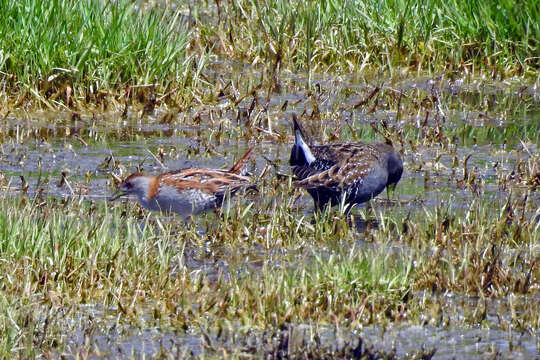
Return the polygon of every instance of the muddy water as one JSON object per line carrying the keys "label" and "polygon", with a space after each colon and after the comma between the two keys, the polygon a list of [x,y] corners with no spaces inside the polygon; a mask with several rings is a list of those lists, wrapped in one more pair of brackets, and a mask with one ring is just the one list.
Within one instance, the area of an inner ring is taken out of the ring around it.
{"label": "muddy water", "polygon": [[[199,328],[191,328],[180,331],[167,327],[167,324],[152,319],[151,314],[140,316],[140,322],[143,326],[136,327],[122,324],[115,308],[105,309],[93,306],[82,306],[72,313],[56,316],[57,325],[66,330],[63,340],[66,344],[65,354],[73,354],[66,357],[73,358],[90,347],[93,351],[91,358],[122,359],[140,359],[161,356],[184,357],[215,356],[220,353],[237,354],[255,354],[259,356],[276,346],[276,334],[269,334],[256,331],[247,332],[239,327],[236,335],[211,332],[207,332]],[[392,326],[384,328],[373,326],[362,327],[352,332],[345,332],[328,326],[298,325],[286,330],[290,335],[288,349],[292,354],[299,352],[301,344],[316,342],[320,349],[338,351],[349,344],[357,345],[360,337],[364,347],[381,353],[392,354],[397,358],[409,358],[421,352],[434,353],[433,359],[469,359],[493,356],[497,358],[534,359],[538,356],[539,338],[528,333],[512,330],[502,330],[497,328],[475,327],[469,328],[439,327],[430,325],[418,326]],[[498,311],[494,305],[491,310]]]}
{"label": "muddy water", "polygon": [[[225,98],[220,105],[176,114],[172,122],[162,122],[163,114],[158,112],[141,120],[135,113],[123,119],[117,114],[83,114],[79,120],[68,113],[53,113],[15,114],[6,118],[0,127],[0,177],[4,178],[2,197],[26,192],[31,197],[39,192],[56,197],[81,196],[92,201],[103,201],[113,190],[111,172],[123,177],[139,168],[151,174],[186,167],[226,168],[248,145],[244,139],[235,139],[234,132],[217,143],[215,139],[204,139],[204,131],[194,119],[196,113],[202,114],[203,120],[209,121],[214,110],[227,119],[230,126],[243,126],[241,116],[233,110],[220,111],[228,106]],[[406,170],[398,187],[397,198],[405,204],[408,211],[419,211],[445,204],[456,210],[468,208],[472,197],[501,202],[509,196],[522,197],[527,193],[525,185],[500,186],[500,178],[511,174],[519,163],[538,153],[540,144],[521,139],[499,139],[488,144],[476,144],[470,139],[462,139],[451,146],[450,150],[432,144],[418,145],[413,149],[405,145],[403,155]],[[104,310],[90,305],[67,315],[64,326],[71,335],[64,339],[68,352],[73,354],[90,343],[107,358],[154,356],[160,352],[190,356],[203,354],[207,346],[199,329],[177,331],[153,322],[137,327],[122,324],[115,309]],[[519,359],[535,358],[540,347],[538,338],[515,330],[500,330],[493,318],[491,328],[459,328],[430,326],[382,329],[378,328],[359,328],[359,334],[368,342],[386,351],[395,350],[402,358],[417,351],[420,344],[436,349],[435,358],[444,359],[475,357],[488,353]],[[314,81],[326,91],[320,98],[319,111],[335,111],[343,104],[348,105],[348,110],[339,111],[339,117],[350,121],[357,127],[369,128],[368,123],[375,120],[395,121],[396,113],[381,109],[370,115],[350,108],[363,98],[354,91],[368,87],[347,78],[321,78]],[[495,101],[509,91],[502,84],[479,87],[454,82],[439,87],[439,91],[459,98],[464,112],[452,111],[452,120],[459,126],[471,122],[471,113],[481,113],[485,107],[477,102]],[[276,114],[286,101],[290,104],[287,110],[276,116],[271,129],[262,120],[257,125],[275,134],[290,135],[288,120],[291,112],[310,111],[311,106],[304,91],[286,92],[304,79],[292,75],[283,80],[283,91],[268,99],[267,107]],[[509,115],[490,114],[490,118],[476,116],[473,125],[481,127],[492,121],[502,128],[510,124],[522,122],[525,126],[540,128],[540,94],[530,86],[526,91],[532,98],[530,108],[523,113]],[[258,173],[271,160],[278,166],[280,172],[286,173],[290,141],[278,142],[264,139],[264,150],[258,150],[254,172]],[[433,80],[420,79],[396,85],[398,91],[427,90],[433,88]],[[188,261],[186,266],[210,274],[223,264]],[[457,180],[464,178],[463,161],[471,154],[466,169],[477,178],[471,186]],[[326,329],[322,338],[330,344],[335,341],[336,332]],[[312,203],[306,195],[297,205],[310,211]],[[531,193],[529,201],[540,207],[540,195]],[[233,346],[216,338],[217,347]],[[249,109],[250,101],[246,100],[239,105]],[[486,93],[496,100],[486,100]],[[456,104],[448,103],[446,109]],[[90,330],[89,323],[96,324]],[[454,309],[457,314],[463,309]]]}

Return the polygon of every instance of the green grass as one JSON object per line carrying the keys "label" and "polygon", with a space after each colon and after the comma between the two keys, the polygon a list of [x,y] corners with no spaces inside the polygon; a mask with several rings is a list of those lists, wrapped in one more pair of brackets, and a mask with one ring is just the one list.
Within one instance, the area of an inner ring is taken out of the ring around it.
{"label": "green grass", "polygon": [[[238,199],[219,216],[205,214],[185,224],[179,218],[146,213],[130,203],[27,197],[0,183],[6,190],[0,201],[0,357],[27,357],[61,352],[79,304],[104,309],[115,317],[114,326],[231,333],[264,332],[305,324],[316,327],[335,326],[346,331],[368,325],[486,326],[534,334],[540,325],[536,297],[539,290],[538,246],[540,239],[537,204],[540,128],[538,100],[523,84],[523,76],[538,76],[538,4],[528,1],[516,8],[511,2],[468,2],[356,1],[294,2],[245,0],[220,2],[220,21],[213,3],[196,2],[189,32],[178,14],[148,7],[138,10],[131,2],[71,1],[0,1],[0,13],[9,15],[0,24],[0,98],[24,106],[30,93],[49,107],[99,105],[97,110],[74,117],[72,113],[17,113],[2,124],[0,131],[1,153],[9,167],[0,178],[19,175],[14,166],[32,166],[28,152],[50,143],[47,151],[78,151],[110,149],[121,164],[108,163],[106,171],[70,177],[73,186],[134,168],[146,154],[140,145],[157,153],[163,147],[163,161],[234,157],[248,144],[259,143],[258,152],[276,160],[259,182],[259,193]],[[341,141],[378,141],[386,134],[403,153],[408,171],[396,191],[408,201],[354,211],[357,217],[369,220],[369,230],[356,230],[338,208],[315,216],[296,202],[303,193],[271,174],[284,171],[292,139],[286,118],[296,111],[315,143]],[[311,84],[300,79],[270,76],[279,70],[315,73],[404,75],[403,67],[418,74],[448,72],[429,89],[386,81],[372,98],[367,97],[376,84],[359,87],[332,81],[306,93]],[[210,57],[254,64],[254,74],[223,71],[201,73]],[[147,112],[134,103],[148,104],[151,93],[148,83],[156,83],[156,97],[178,88],[166,108]],[[506,304],[496,323],[476,306],[475,301],[487,303],[492,299]],[[282,98],[272,96],[278,82],[284,93],[300,98],[285,111]],[[96,320],[105,326],[84,325],[89,334],[103,334],[112,324],[106,317]],[[448,311],[447,294],[469,300],[473,305],[451,303],[462,317]],[[422,208],[423,195],[450,199],[437,206]],[[43,185],[60,180],[56,170],[42,174]],[[514,74],[520,75],[504,86],[498,79]],[[107,112],[108,108],[126,110],[126,116]],[[170,145],[157,139],[187,139]],[[66,92],[68,86],[74,89],[70,106]],[[32,181],[37,172],[27,170],[24,174]],[[253,103],[252,112],[237,119]],[[467,154],[474,153],[465,172]],[[474,145],[495,145],[481,150]],[[83,343],[81,352],[93,350]]]}
{"label": "green grass", "polygon": [[[236,55],[245,56],[249,62],[258,57],[270,63],[281,62],[281,66],[286,68],[332,72],[388,71],[392,75],[397,74],[401,67],[408,67],[415,72],[473,69],[479,68],[492,71],[494,67],[500,70],[537,69],[539,64],[539,51],[540,27],[537,20],[540,16],[540,9],[535,1],[525,1],[518,4],[512,1],[476,1],[454,0],[450,2],[434,0],[423,2],[404,0],[381,0],[377,1],[349,0],[310,1],[246,0],[242,1],[227,1],[223,13],[225,20],[217,31],[224,32],[220,39],[230,45]],[[203,34],[214,33],[210,28],[201,23]]]}
{"label": "green grass", "polygon": [[[262,270],[246,271],[253,254],[242,254],[227,256],[231,274],[238,274],[238,277],[227,275],[212,283],[206,277],[179,264],[184,248],[198,249],[202,241],[211,247],[215,260],[224,257],[232,249],[263,241],[256,230],[251,237],[235,236],[246,226],[255,227],[247,211],[239,212],[238,207],[225,219],[222,228],[217,228],[211,218],[206,236],[201,236],[193,226],[144,220],[139,221],[131,208],[127,218],[120,213],[124,205],[115,206],[112,211],[107,210],[108,204],[78,201],[15,197],[0,200],[0,250],[2,254],[0,284],[0,329],[1,335],[0,353],[7,356],[21,346],[30,346],[35,332],[43,327],[43,306],[73,306],[80,303],[99,304],[116,307],[123,315],[135,321],[142,309],[155,306],[158,316],[166,318],[175,326],[204,324],[209,317],[217,321],[240,321],[245,325],[263,327],[277,319],[281,321],[314,318],[328,321],[332,314],[354,306],[368,295],[373,302],[381,296],[393,298],[407,289],[409,268],[405,259],[374,250],[367,253],[354,250],[336,253],[328,258],[321,255],[295,269],[288,266],[281,267],[268,262]],[[291,248],[308,247],[308,238],[323,240],[329,237],[335,226],[316,227],[308,226],[297,234]],[[281,209],[282,218],[267,216],[260,221],[271,222],[276,241],[290,241],[282,223],[288,218]],[[45,351],[59,333],[51,328],[48,340],[41,349]],[[287,260],[286,256],[275,259],[280,262]],[[168,273],[176,267],[175,275]]]}
{"label": "green grass", "polygon": [[[260,188],[268,197],[252,203],[247,199],[236,199],[243,204],[227,209],[221,218],[208,214],[197,218],[197,223],[182,224],[175,218],[167,219],[157,214],[146,217],[132,204],[17,197],[0,199],[0,339],[0,355],[5,356],[30,356],[43,351],[60,351],[64,340],[64,316],[50,315],[44,323],[46,309],[72,309],[79,304],[101,305],[117,314],[123,323],[151,326],[152,319],[159,319],[159,325],[177,329],[199,327],[216,330],[216,326],[234,331],[235,327],[259,329],[275,329],[285,324],[313,323],[322,326],[338,322],[342,328],[357,328],[360,324],[419,323],[427,318],[436,323],[447,317],[435,297],[428,303],[412,295],[428,291],[438,294],[451,293],[483,298],[535,294],[540,273],[534,264],[540,233],[531,208],[535,203],[523,204],[521,198],[509,204],[472,200],[467,211],[452,210],[450,203],[412,215],[398,205],[395,211],[360,211],[359,216],[378,219],[378,228],[359,234],[338,211],[325,212],[317,222],[292,207],[294,198],[288,185],[265,182]],[[508,326],[528,331],[537,325],[537,309],[526,303],[512,304],[514,311]],[[189,262],[184,256],[212,264],[213,276],[185,265]],[[471,315],[459,325],[470,325],[479,319]]]}
{"label": "green grass", "polygon": [[[447,73],[456,76],[479,76],[500,79],[514,77],[538,79],[540,26],[538,22],[540,11],[537,1],[527,0],[516,4],[512,1],[468,1],[464,0],[415,2],[408,0],[332,0],[320,2],[264,0],[219,1],[219,12],[214,3],[198,2],[191,7],[180,5],[181,11],[172,11],[165,5],[136,7],[133,2],[125,0],[113,2],[60,0],[45,2],[36,0],[18,1],[1,0],[0,10],[6,20],[0,23],[0,81],[3,85],[0,97],[3,103],[16,107],[35,101],[52,108],[60,107],[83,108],[94,105],[122,107],[134,98],[140,103],[153,105],[154,100],[181,108],[216,99],[215,81],[206,77],[209,59],[254,65],[276,89],[279,71],[307,72],[310,81],[313,74],[348,74],[395,79],[403,76]],[[184,23],[190,20],[190,30]],[[236,81],[236,73],[230,79]]]}
{"label": "green grass", "polygon": [[23,93],[33,89],[46,98],[70,85],[73,89],[75,98],[85,96],[89,93],[119,89],[127,85],[135,86],[152,84],[161,85],[165,91],[175,86],[182,86],[189,83],[191,76],[187,71],[191,60],[186,55],[189,34],[179,13],[171,14],[155,10],[138,10],[132,1],[79,1],[67,0],[41,1],[13,1],[1,0],[0,9],[4,19],[0,24],[0,72],[4,82]]}

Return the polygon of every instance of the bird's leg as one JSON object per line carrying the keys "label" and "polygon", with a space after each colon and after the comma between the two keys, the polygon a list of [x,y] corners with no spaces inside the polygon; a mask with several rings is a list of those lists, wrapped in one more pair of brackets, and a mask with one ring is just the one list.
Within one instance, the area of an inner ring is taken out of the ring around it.
{"label": "bird's leg", "polygon": [[191,215],[193,214],[190,214],[184,217],[186,225],[188,223],[195,223],[195,220],[193,216]]}
{"label": "bird's leg", "polygon": [[396,184],[395,183],[393,184],[389,184],[386,189],[387,191],[387,196],[388,200],[392,200],[390,198],[392,195],[392,199],[394,197],[395,193]]}
{"label": "bird's leg", "polygon": [[324,203],[317,199],[318,200],[314,200],[314,206],[316,211],[320,213],[323,213],[324,211]]}

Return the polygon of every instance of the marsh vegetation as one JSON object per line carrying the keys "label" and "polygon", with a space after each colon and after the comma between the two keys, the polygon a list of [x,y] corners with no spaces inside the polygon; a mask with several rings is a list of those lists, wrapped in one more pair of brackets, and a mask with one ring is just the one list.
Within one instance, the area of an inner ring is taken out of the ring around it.
{"label": "marsh vegetation", "polygon": [[[0,357],[12,357],[201,357],[450,358],[487,353],[493,357],[529,358],[538,355],[540,316],[540,172],[539,9],[535,2],[511,3],[429,1],[422,6],[405,1],[338,1],[316,2],[240,1],[205,2],[0,1],[0,13],[9,14],[0,25],[0,305]],[[392,140],[404,160],[405,172],[392,198],[383,195],[347,216],[339,206],[317,214],[308,195],[293,186],[288,161],[293,138],[289,119],[297,113],[315,142]],[[120,179],[137,170],[155,173],[191,166],[227,168],[253,144],[257,154],[247,166],[258,182],[258,190],[224,205],[221,214],[207,213],[186,221],[172,215],[147,212],[134,203],[105,201]]]}

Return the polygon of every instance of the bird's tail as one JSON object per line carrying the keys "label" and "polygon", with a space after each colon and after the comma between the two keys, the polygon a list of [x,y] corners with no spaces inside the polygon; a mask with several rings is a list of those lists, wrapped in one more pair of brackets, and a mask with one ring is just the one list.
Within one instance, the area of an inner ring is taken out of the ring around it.
{"label": "bird's tail", "polygon": [[305,136],[301,127],[297,119],[296,114],[293,114],[293,127],[295,138],[295,143],[291,152],[290,165],[308,165],[315,161],[315,158],[310,149],[308,144],[305,141]]}
{"label": "bird's tail", "polygon": [[234,174],[241,175],[242,170],[252,154],[255,148],[256,147],[251,147],[242,157],[240,160],[238,160],[228,172]]}

